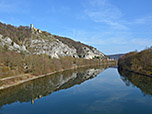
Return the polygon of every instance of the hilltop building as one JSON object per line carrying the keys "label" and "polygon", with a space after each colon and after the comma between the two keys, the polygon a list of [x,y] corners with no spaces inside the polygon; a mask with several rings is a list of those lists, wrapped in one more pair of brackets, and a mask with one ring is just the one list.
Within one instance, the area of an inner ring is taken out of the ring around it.
{"label": "hilltop building", "polygon": [[30,24],[30,29],[35,32],[41,33],[43,32],[39,29],[33,27],[33,24]]}
{"label": "hilltop building", "polygon": [[34,28],[32,23],[31,25],[30,23],[30,29],[32,30]]}

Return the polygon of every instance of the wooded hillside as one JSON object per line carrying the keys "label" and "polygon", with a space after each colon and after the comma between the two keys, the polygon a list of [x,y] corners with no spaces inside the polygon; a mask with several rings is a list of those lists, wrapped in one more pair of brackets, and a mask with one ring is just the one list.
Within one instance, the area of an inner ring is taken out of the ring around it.
{"label": "wooded hillside", "polygon": [[131,52],[125,55],[119,59],[118,64],[118,65],[120,69],[124,69],[136,72],[147,75],[152,75],[152,46],[151,48],[143,50],[144,51],[138,52]]}

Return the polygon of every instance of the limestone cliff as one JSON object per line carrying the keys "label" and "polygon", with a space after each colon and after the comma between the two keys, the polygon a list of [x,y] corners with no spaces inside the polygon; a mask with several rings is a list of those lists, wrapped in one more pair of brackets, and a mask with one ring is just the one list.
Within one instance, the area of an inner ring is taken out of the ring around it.
{"label": "limestone cliff", "polygon": [[[52,58],[58,58],[66,56],[70,56],[75,58],[79,58],[92,59],[96,57],[102,58],[106,58],[106,56],[95,48],[84,44],[79,42],[74,41],[68,38],[57,36],[51,34],[47,32],[42,31],[42,33],[34,32],[30,32],[30,28],[26,27],[16,27],[0,23],[0,30],[4,26],[6,29],[8,26],[8,31],[0,32],[0,47],[3,47],[13,51],[15,51],[19,53],[36,54],[37,55],[44,54],[48,55]],[[16,33],[13,32],[16,31]]]}

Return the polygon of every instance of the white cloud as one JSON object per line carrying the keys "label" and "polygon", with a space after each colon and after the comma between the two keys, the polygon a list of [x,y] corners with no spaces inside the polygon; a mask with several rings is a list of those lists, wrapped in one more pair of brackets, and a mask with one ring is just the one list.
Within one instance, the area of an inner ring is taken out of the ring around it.
{"label": "white cloud", "polygon": [[137,24],[146,24],[150,25],[148,24],[152,25],[152,16],[148,16],[144,17],[136,19],[134,23]]}
{"label": "white cloud", "polygon": [[80,41],[87,44],[92,45],[108,45],[119,46],[117,45],[122,46],[126,46],[132,48],[129,46],[133,45],[131,46],[137,46],[144,47],[152,45],[152,38],[133,38],[132,34],[131,34],[127,32],[117,32],[113,31],[109,32],[99,31],[93,31],[91,32],[83,30],[73,29],[67,28],[66,32],[65,32],[61,35],[65,36],[69,36],[73,38],[75,40]]}
{"label": "white cloud", "polygon": [[[76,29],[66,28],[63,29],[67,31],[65,31],[62,33],[60,33],[64,36],[67,36],[68,38],[68,36],[77,41],[80,41],[87,44],[94,45],[122,45],[127,44],[127,41],[128,33],[124,32],[124,33],[112,31],[111,32],[99,31],[89,31]],[[125,37],[123,36],[127,36]]]}
{"label": "white cloud", "polygon": [[118,29],[127,29],[127,26],[124,25],[122,20],[121,19],[122,15],[123,17],[123,13],[115,6],[111,4],[106,0],[90,0],[88,6],[85,8],[84,13],[89,17],[95,22],[100,23],[104,23],[111,26],[112,27]]}
{"label": "white cloud", "polygon": [[150,40],[150,38],[145,39],[143,38],[137,38],[129,39],[125,37],[111,37],[113,38],[102,39],[96,38],[98,39],[94,38],[94,40],[87,42],[85,43],[96,45],[120,45],[124,46],[125,45],[129,47],[130,45],[134,46],[136,46],[134,45],[143,47],[150,46],[152,45],[152,40]]}
{"label": "white cloud", "polygon": [[109,20],[114,19],[119,19],[122,15],[121,11],[116,7],[113,5],[107,2],[107,0],[95,0],[90,2],[90,7],[84,11],[89,14],[87,15],[97,18],[98,21],[102,21],[102,18]]}

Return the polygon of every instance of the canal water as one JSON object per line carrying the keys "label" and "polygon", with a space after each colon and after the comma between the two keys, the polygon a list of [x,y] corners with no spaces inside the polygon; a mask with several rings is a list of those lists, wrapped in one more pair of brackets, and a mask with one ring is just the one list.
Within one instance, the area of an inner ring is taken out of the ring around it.
{"label": "canal water", "polygon": [[117,68],[96,67],[94,68],[85,68],[77,70],[71,70],[34,80],[21,85],[0,91],[0,114],[152,114],[152,78],[147,77],[123,71],[118,71]]}

